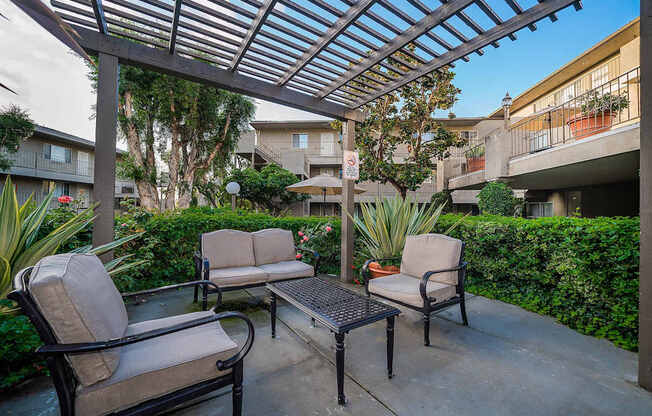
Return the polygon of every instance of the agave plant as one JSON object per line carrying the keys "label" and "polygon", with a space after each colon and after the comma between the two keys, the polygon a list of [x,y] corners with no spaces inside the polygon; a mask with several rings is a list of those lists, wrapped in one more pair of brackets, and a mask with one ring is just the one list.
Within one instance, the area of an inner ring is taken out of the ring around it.
{"label": "agave plant", "polygon": [[[0,199],[0,300],[4,299],[11,289],[13,275],[25,267],[32,266],[45,256],[55,254],[60,246],[91,223],[94,219],[94,205],[76,215],[41,239],[37,239],[42,224],[53,196],[53,191],[38,205],[33,202],[33,194],[19,207],[15,190],[9,175],[5,182]],[[98,247],[85,246],[79,248],[74,252],[82,253],[103,254],[123,244],[140,236],[141,233],[128,236]],[[143,263],[144,260],[125,264],[124,261],[132,255],[126,255],[106,263],[105,268],[111,275]]]}
{"label": "agave plant", "polygon": [[[361,215],[350,216],[358,233],[363,246],[364,254],[371,258],[381,258],[398,257],[402,254],[407,235],[416,235],[431,232],[438,220],[445,206],[445,203],[438,206],[432,204],[420,206],[409,198],[402,199],[399,194],[393,198],[377,199],[375,203],[361,203],[360,207]],[[465,218],[462,217],[446,230],[445,235],[453,230]]]}

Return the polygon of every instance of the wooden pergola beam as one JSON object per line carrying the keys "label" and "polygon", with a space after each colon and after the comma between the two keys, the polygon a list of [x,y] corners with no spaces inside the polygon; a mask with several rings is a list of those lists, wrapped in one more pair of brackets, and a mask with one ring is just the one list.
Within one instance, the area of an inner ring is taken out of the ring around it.
{"label": "wooden pergola beam", "polygon": [[267,0],[263,6],[259,8],[255,18],[252,22],[249,30],[241,46],[238,50],[231,63],[230,68],[231,71],[235,71],[249,48],[252,42],[261,29],[270,13],[274,8],[278,0]]}
{"label": "wooden pergola beam", "polygon": [[361,106],[395,90],[461,58],[476,50],[493,42],[501,39],[523,28],[575,3],[577,0],[547,0],[546,2],[538,4],[520,14],[518,14],[500,25],[487,30],[484,34],[480,35],[433,60],[429,63],[421,66],[416,70],[411,72],[385,87],[379,91],[369,95],[358,101],[356,105]]}
{"label": "wooden pergola beam", "polygon": [[91,0],[93,11],[97,22],[98,30],[103,34],[107,34],[108,30],[103,8],[102,4],[102,0]]}
{"label": "wooden pergola beam", "polygon": [[153,48],[125,39],[104,35],[80,26],[73,26],[80,36],[78,40],[81,47],[88,52],[94,54],[102,53],[114,55],[119,59],[121,63],[149,69],[234,92],[326,116],[342,120],[364,121],[363,113],[346,106],[323,100],[263,81],[250,76],[244,76],[239,73],[219,68],[199,60],[182,57],[177,54],[171,55],[164,50]]}
{"label": "wooden pergola beam", "polygon": [[[514,12],[518,15],[522,14],[523,10],[521,6],[515,1],[517,0],[505,0],[506,2]],[[537,29],[536,24],[532,23],[528,25],[528,28],[532,31],[536,31]]]}
{"label": "wooden pergola beam", "polygon": [[347,73],[337,79],[319,93],[318,97],[322,98],[359,76],[396,52],[425,33],[437,26],[456,13],[474,2],[476,0],[452,0],[436,9],[389,42],[384,45],[376,51],[372,53],[358,64],[349,69]]}
{"label": "wooden pergola beam", "polygon": [[183,0],[176,0],[175,5],[173,16],[172,27],[170,33],[170,37],[168,45],[168,50],[170,54],[173,54],[175,49],[177,35],[182,4]]}
{"label": "wooden pergola beam", "polygon": [[309,63],[325,48],[336,38],[341,34],[354,22],[370,8],[374,4],[376,0],[361,0],[357,3],[348,9],[346,13],[331,25],[321,38],[314,43],[301,57],[286,73],[277,83],[278,86],[283,86]]}

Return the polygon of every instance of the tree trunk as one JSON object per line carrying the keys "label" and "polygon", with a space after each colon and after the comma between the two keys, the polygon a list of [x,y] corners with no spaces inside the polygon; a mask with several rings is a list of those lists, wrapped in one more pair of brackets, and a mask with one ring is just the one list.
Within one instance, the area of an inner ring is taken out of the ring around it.
{"label": "tree trunk", "polygon": [[[165,210],[174,210],[176,206],[176,193],[179,175],[181,140],[180,135],[179,126],[176,118],[172,120],[171,133],[171,149],[168,163],[169,167],[169,181],[167,189],[165,205]],[[172,100],[171,107],[171,111],[174,115],[175,110],[174,100]]]}

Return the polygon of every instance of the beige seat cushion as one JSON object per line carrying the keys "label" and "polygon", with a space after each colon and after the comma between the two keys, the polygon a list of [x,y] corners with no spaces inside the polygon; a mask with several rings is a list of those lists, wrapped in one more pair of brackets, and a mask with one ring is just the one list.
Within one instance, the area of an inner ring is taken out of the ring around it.
{"label": "beige seat cushion", "polygon": [[[410,305],[418,307],[423,307],[423,300],[420,293],[420,279],[404,274],[397,274],[389,276],[371,279],[368,286],[369,292]],[[456,286],[430,281],[429,281],[426,288],[427,296],[435,299],[437,303],[445,301],[452,298],[456,295]]]}
{"label": "beige seat cushion", "polygon": [[211,269],[209,272],[209,280],[221,287],[226,287],[262,283],[267,282],[267,273],[260,268],[251,266],[246,266],[242,267],[235,267],[216,269]]}
{"label": "beige seat cushion", "polygon": [[[460,262],[462,243],[461,241],[441,234],[421,234],[423,235],[409,236],[408,235],[403,253],[400,271],[405,274],[421,278],[425,272],[437,270],[448,269],[458,266]],[[434,274],[430,278],[431,281],[455,285],[458,284],[458,271]]]}
{"label": "beige seat cushion", "polygon": [[[127,408],[137,404],[227,373],[218,371],[216,365],[217,360],[225,360],[238,352],[238,346],[223,330],[219,323],[216,322],[136,343],[122,347],[119,366],[113,376],[108,379],[89,387],[78,388],[75,406],[77,415],[91,416],[102,415]],[[130,325],[125,335],[131,335],[153,330],[212,315],[211,311],[205,311],[148,321]]]}
{"label": "beige seat cushion", "polygon": [[252,235],[249,233],[237,230],[224,229],[208,233],[202,234],[202,255],[209,260],[210,269],[246,266],[255,266]]}
{"label": "beige seat cushion", "polygon": [[269,264],[287,261],[295,260],[296,256],[296,251],[294,247],[294,241],[291,231],[276,228],[274,229],[265,229],[252,233],[255,257],[255,265],[258,266],[265,264]]}
{"label": "beige seat cushion", "polygon": [[268,273],[268,281],[273,281],[293,278],[306,277],[310,277],[314,276],[314,269],[311,265],[298,261],[295,260],[291,261],[284,261],[272,264],[264,264],[259,267],[267,273]]}
{"label": "beige seat cushion", "polygon": [[[52,328],[58,341],[65,344],[103,341],[122,337],[127,327],[128,320],[126,311],[122,298],[98,257],[91,254],[61,254],[46,257],[37,263],[31,274],[29,282],[29,290],[39,309]],[[120,355],[119,350],[114,349],[96,353],[72,355],[68,358],[79,382],[87,386],[108,378],[112,375],[118,366]]]}

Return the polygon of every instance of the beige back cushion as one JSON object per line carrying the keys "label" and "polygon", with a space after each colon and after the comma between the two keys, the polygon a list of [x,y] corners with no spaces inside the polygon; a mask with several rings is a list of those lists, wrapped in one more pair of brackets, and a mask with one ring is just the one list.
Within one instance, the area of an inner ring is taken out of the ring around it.
{"label": "beige back cushion", "polygon": [[294,247],[294,241],[291,231],[275,228],[273,229],[265,229],[252,233],[254,245],[255,261],[256,266],[266,264],[277,263],[283,261],[295,260],[296,256],[296,251]]}
{"label": "beige back cushion", "polygon": [[[459,265],[462,246],[462,241],[440,234],[425,234],[414,236],[407,236],[403,253],[400,272],[416,277],[421,278],[425,272],[452,268]],[[431,276],[429,281],[451,284],[458,284],[458,271],[453,272],[439,273]]]}
{"label": "beige back cushion", "polygon": [[226,229],[202,234],[202,255],[208,259],[210,264],[210,269],[247,266],[255,266],[254,254],[252,237],[250,233],[237,230]]}
{"label": "beige back cushion", "polygon": [[[29,282],[29,290],[39,309],[52,328],[58,341],[65,344],[104,341],[123,337],[128,324],[127,312],[120,294],[97,256],[89,254],[61,254],[43,258],[33,269]],[[119,348],[95,353],[72,355],[68,358],[80,383],[86,386],[94,384],[111,376],[117,368],[119,361]]]}

